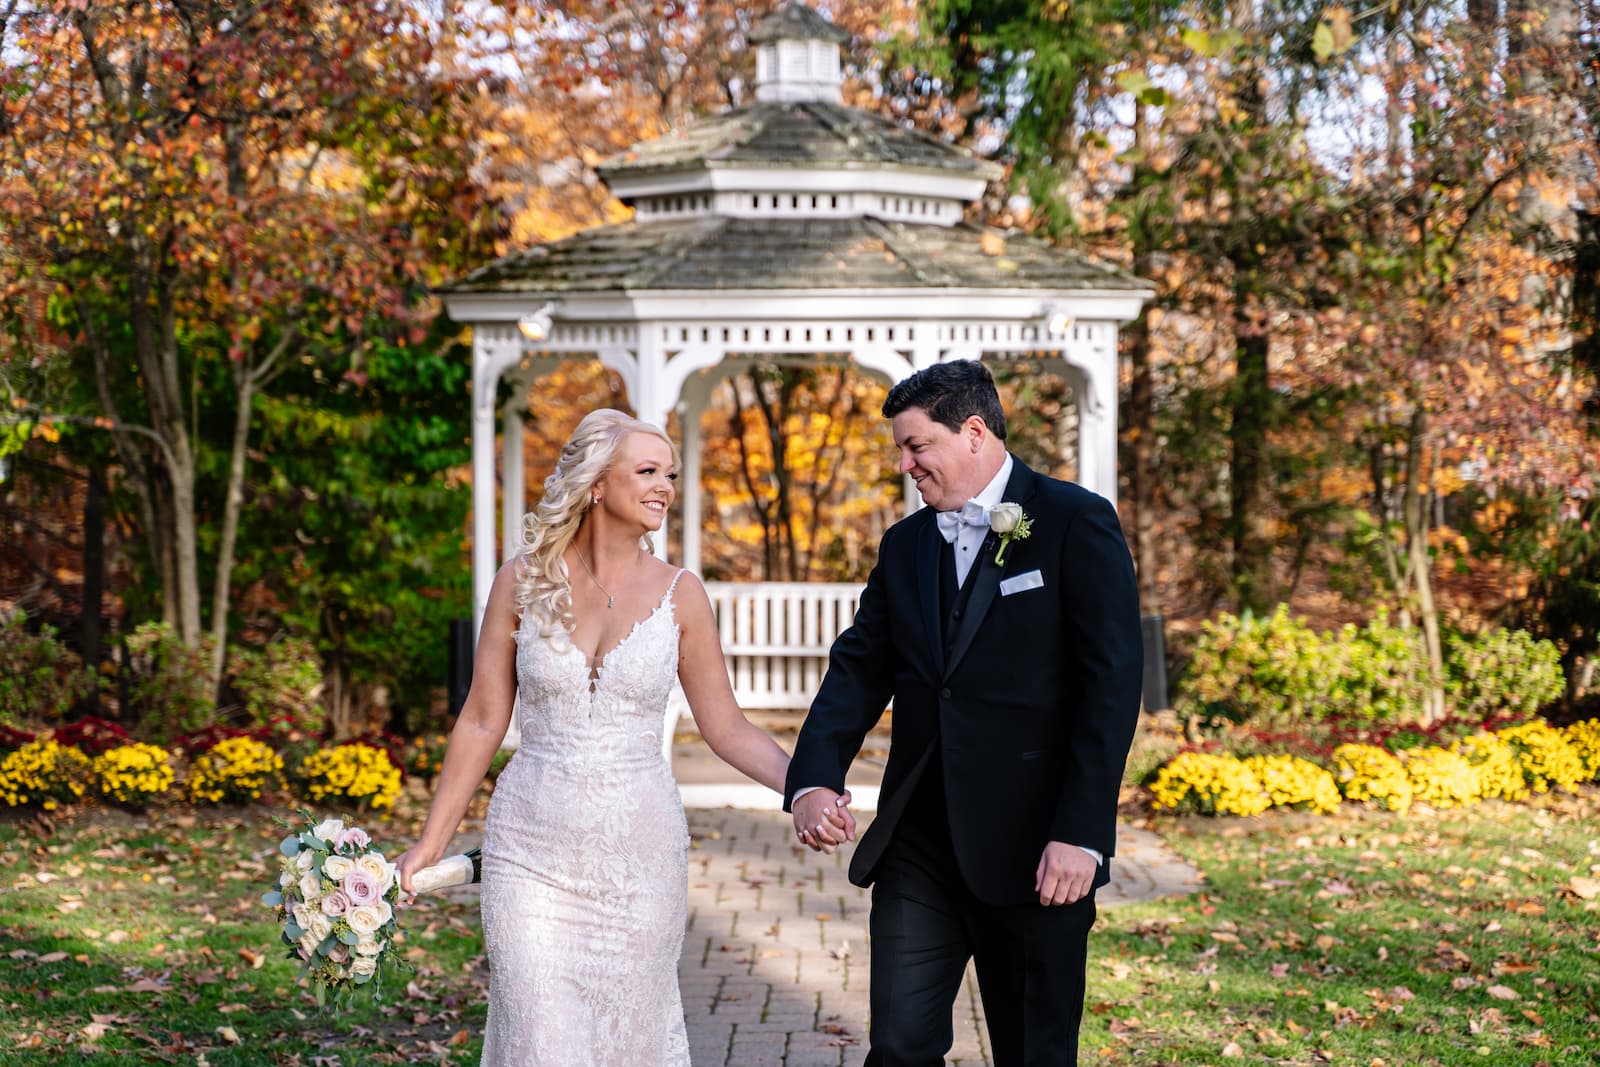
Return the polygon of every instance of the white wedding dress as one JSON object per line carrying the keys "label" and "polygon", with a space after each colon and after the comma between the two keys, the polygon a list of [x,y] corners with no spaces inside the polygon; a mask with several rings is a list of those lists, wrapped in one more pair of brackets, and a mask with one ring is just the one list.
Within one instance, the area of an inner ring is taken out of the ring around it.
{"label": "white wedding dress", "polygon": [[481,906],[490,970],[488,1021],[482,1063],[487,1067],[689,1067],[689,1056],[677,974],[686,916],[688,834],[684,810],[661,744],[663,713],[678,671],[678,630],[671,601],[681,570],[661,602],[590,670],[583,653],[568,643],[559,649],[540,637],[526,616],[516,634],[521,744],[499,777],[488,809],[483,850]]}

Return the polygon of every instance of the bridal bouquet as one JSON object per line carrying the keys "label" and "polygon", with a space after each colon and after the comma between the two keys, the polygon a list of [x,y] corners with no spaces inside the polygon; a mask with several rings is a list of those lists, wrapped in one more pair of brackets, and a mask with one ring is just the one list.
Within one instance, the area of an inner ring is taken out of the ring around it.
{"label": "bridal bouquet", "polygon": [[264,894],[262,904],[276,909],[289,957],[302,961],[320,1006],[331,996],[346,999],[362,986],[379,987],[387,970],[403,965],[394,942],[397,928],[393,906],[400,894],[396,868],[373,846],[367,832],[335,818],[319,821],[303,810],[304,829],[288,834],[280,844],[280,871],[276,889]]}

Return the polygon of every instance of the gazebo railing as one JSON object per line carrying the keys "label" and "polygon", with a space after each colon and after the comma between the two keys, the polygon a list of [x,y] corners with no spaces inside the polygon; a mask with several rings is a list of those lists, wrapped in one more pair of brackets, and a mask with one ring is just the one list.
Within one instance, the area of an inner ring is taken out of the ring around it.
{"label": "gazebo railing", "polygon": [[705,583],[716,617],[734,694],[740,706],[748,710],[805,710],[817,691],[826,668],[828,651],[835,638],[851,624],[863,586],[859,583],[709,582]]}

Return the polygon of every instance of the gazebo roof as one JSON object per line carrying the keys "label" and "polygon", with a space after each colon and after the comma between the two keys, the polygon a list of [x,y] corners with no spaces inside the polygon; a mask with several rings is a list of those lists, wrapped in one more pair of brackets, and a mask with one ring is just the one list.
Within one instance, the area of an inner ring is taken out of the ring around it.
{"label": "gazebo roof", "polygon": [[908,129],[877,113],[820,101],[788,102],[772,101],[758,103],[702,120],[608,158],[597,170],[603,178],[698,166],[783,167],[818,165],[924,168],[991,179],[1000,175],[1000,168],[918,130]]}
{"label": "gazebo roof", "polygon": [[1149,282],[1021,233],[988,230],[965,223],[952,226],[906,224],[865,217],[830,219],[736,218],[712,216],[672,221],[632,222],[595,228],[494,261],[439,291],[446,293],[595,293],[645,290],[860,289],[1016,289],[1149,291]]}

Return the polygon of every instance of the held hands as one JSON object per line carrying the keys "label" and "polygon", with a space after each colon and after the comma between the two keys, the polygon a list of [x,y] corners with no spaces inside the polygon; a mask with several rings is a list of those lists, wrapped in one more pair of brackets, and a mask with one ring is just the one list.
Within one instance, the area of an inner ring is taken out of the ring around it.
{"label": "held hands", "polygon": [[811,791],[793,802],[792,809],[798,839],[813,850],[832,855],[839,843],[855,840],[855,820],[848,807],[852,797],[848,790],[840,794],[826,788],[819,788]]}
{"label": "held hands", "polygon": [[1097,868],[1096,861],[1078,846],[1050,840],[1046,845],[1036,872],[1036,888],[1041,904],[1047,906],[1075,903],[1090,893]]}

